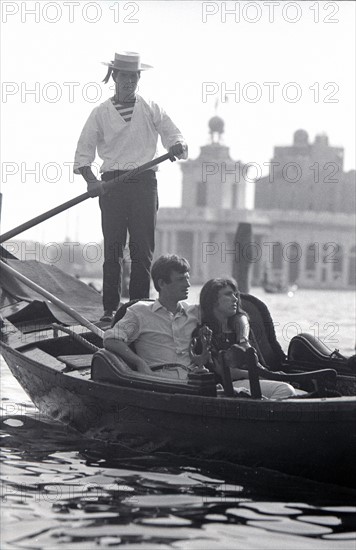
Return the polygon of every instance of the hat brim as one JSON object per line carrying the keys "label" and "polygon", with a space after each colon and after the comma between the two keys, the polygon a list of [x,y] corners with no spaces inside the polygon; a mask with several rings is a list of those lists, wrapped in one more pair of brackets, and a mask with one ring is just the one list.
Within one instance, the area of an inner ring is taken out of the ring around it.
{"label": "hat brim", "polygon": [[109,63],[105,62],[101,62],[102,64],[107,66],[114,70],[121,70],[127,72],[136,72],[144,70],[152,69],[154,67],[152,66],[147,64],[141,63],[139,68],[132,69],[124,67],[120,68],[116,66],[111,62]]}

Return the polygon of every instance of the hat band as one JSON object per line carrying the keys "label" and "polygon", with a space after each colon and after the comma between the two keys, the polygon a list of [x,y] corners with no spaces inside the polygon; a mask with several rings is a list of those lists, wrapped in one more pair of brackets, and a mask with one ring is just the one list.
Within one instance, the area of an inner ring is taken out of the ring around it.
{"label": "hat band", "polygon": [[139,71],[140,69],[140,65],[138,61],[133,61],[115,60],[113,64],[112,63],[112,68],[114,69],[121,70],[119,69],[126,70]]}

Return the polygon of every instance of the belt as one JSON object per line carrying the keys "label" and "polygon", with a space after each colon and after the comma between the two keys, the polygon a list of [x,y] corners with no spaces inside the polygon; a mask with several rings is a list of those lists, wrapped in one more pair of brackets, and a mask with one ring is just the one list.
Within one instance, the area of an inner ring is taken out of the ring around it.
{"label": "belt", "polygon": [[[108,181],[112,179],[117,178],[129,172],[131,172],[131,170],[110,170],[112,171],[103,172],[101,175],[101,179],[104,181]],[[155,171],[150,169],[142,172],[138,174],[134,174],[133,177],[138,179],[141,175],[146,174],[149,172],[153,172]]]}
{"label": "belt", "polygon": [[161,370],[166,368],[169,369],[175,369],[180,368],[187,371],[188,372],[190,372],[191,369],[185,365],[173,363],[168,364],[158,365],[157,365],[150,367],[152,371],[156,371]]}

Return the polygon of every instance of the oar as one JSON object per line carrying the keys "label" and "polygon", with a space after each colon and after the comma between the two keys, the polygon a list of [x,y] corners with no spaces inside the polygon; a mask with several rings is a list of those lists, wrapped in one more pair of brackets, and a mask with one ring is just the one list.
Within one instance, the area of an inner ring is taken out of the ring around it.
{"label": "oar", "polygon": [[104,332],[68,305],[45,289],[34,282],[7,264],[7,263],[0,259],[0,265],[3,270],[14,277],[33,290],[44,297],[70,316],[79,323],[87,328],[99,337],[103,338]]}
{"label": "oar", "polygon": [[[90,197],[89,193],[86,192],[34,218],[12,229],[0,236],[0,243],[4,242],[50,218],[84,201]],[[104,190],[110,190],[118,184],[132,178],[136,175],[157,165],[169,159],[173,161],[176,159],[171,153],[167,153],[134,169],[127,172],[118,178],[114,178],[106,182],[102,183]]]}

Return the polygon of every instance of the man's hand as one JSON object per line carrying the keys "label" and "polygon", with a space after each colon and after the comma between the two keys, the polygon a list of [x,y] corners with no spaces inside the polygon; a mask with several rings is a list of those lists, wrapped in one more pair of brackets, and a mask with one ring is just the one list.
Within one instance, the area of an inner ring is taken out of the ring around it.
{"label": "man's hand", "polygon": [[117,338],[113,336],[113,329],[109,329],[106,332],[106,337],[104,334],[104,348],[116,354],[126,362],[129,367],[138,372],[151,375],[153,374],[152,371],[145,361],[129,348],[129,347],[124,341]]}
{"label": "man's hand", "polygon": [[187,149],[186,145],[180,142],[178,142],[170,147],[169,150],[170,156],[171,154],[171,159],[169,159],[173,162],[176,158],[180,159],[182,158],[186,158]]}
{"label": "man's hand", "polygon": [[100,180],[94,180],[92,181],[88,181],[87,184],[87,191],[91,197],[94,197],[99,196],[104,192],[102,184]]}
{"label": "man's hand", "polygon": [[102,181],[98,180],[96,176],[92,171],[90,166],[83,166],[78,169],[85,180],[87,184],[87,190],[88,194],[92,197],[100,196],[103,191]]}
{"label": "man's hand", "polygon": [[135,362],[135,365],[137,369],[137,373],[138,372],[145,374],[152,375],[153,373],[152,371],[145,361],[140,359],[140,360]]}

